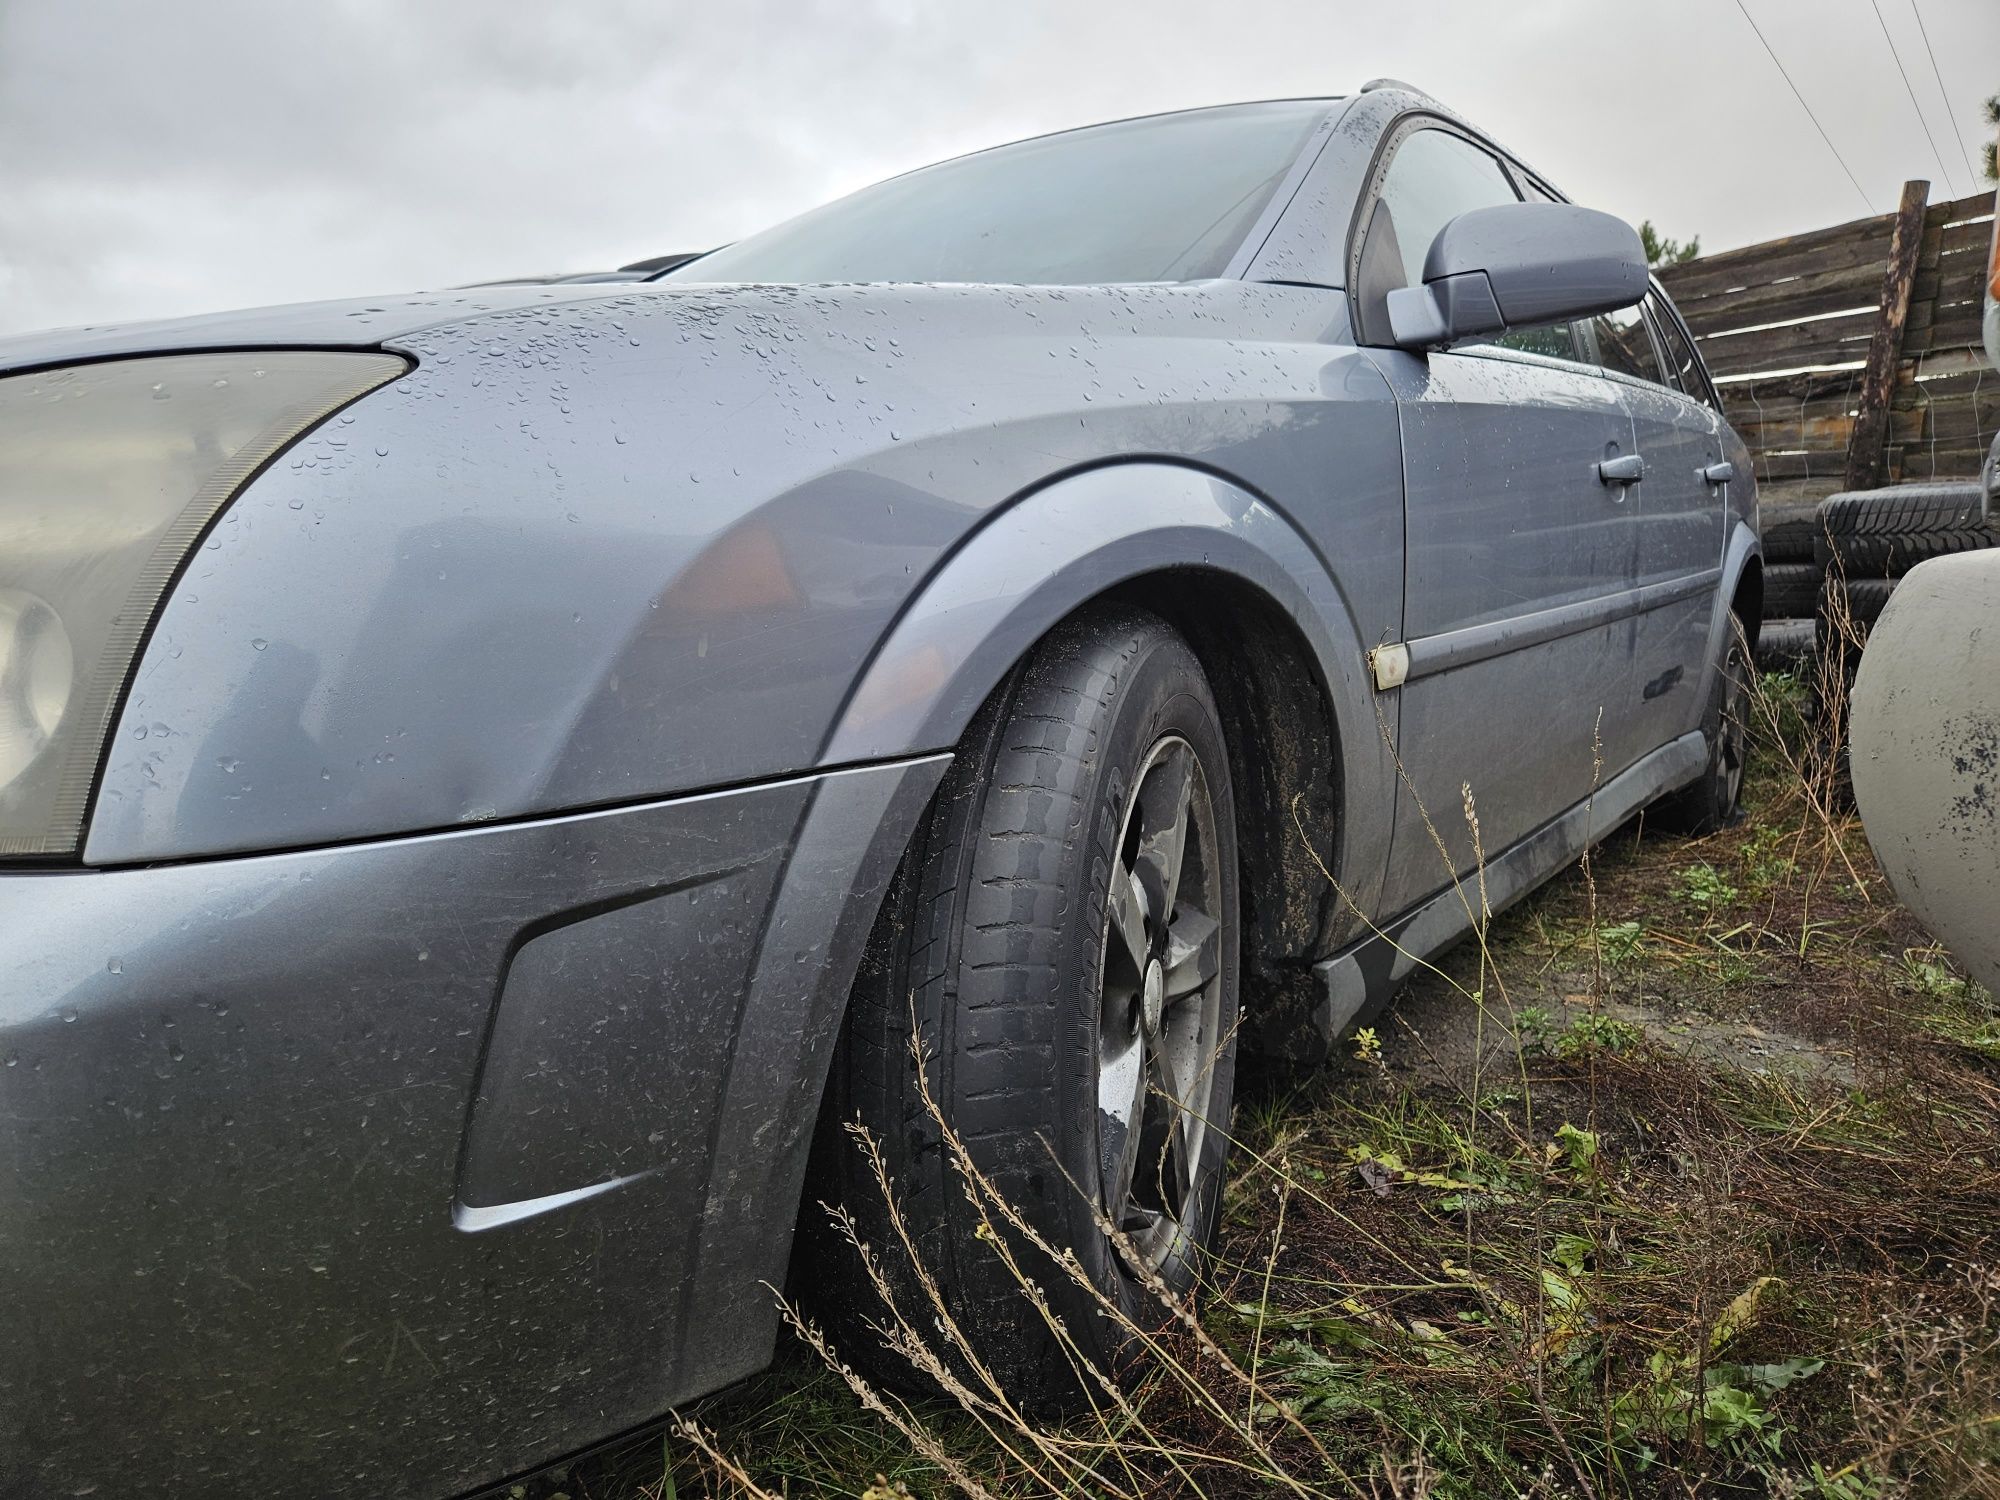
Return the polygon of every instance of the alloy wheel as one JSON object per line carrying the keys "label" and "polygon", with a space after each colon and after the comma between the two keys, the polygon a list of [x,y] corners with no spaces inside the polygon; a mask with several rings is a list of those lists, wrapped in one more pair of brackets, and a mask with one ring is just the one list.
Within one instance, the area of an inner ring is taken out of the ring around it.
{"label": "alloy wheel", "polygon": [[1222,895],[1213,806],[1198,758],[1186,740],[1171,734],[1154,743],[1143,764],[1128,802],[1109,885],[1100,997],[1098,1077],[1100,1178],[1103,1210],[1128,1237],[1148,1270],[1159,1270],[1191,1248],[1214,1071],[1223,1040],[1218,1034],[1222,999]]}

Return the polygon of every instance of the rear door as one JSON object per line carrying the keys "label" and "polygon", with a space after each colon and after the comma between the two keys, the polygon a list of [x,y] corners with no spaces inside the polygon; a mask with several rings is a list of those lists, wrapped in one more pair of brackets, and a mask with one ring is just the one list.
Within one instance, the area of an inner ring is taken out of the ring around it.
{"label": "rear door", "polygon": [[1642,306],[1590,320],[1589,330],[1604,371],[1630,413],[1643,474],[1625,502],[1636,533],[1638,608],[1624,624],[1631,674],[1607,706],[1605,742],[1614,762],[1625,765],[1699,725],[1704,705],[1698,699],[1708,651],[1714,601],[1721,577],[1726,482],[1715,468],[1722,458],[1721,426],[1699,361],[1673,313],[1656,288]]}
{"label": "rear door", "polygon": [[[1474,833],[1464,807],[1468,788],[1477,812],[1477,852],[1489,858],[1590,793],[1595,778],[1621,767],[1604,764],[1598,741],[1600,711],[1622,695],[1629,670],[1629,631],[1610,622],[1637,583],[1635,530],[1624,490],[1600,482],[1598,463],[1630,453],[1634,426],[1617,385],[1605,379],[1571,327],[1559,327],[1510,336],[1506,342],[1423,354],[1375,346],[1370,352],[1396,395],[1402,417],[1406,490],[1405,632],[1410,674],[1400,691],[1399,755],[1404,770],[1382,910],[1403,909],[1475,866]],[[1396,127],[1358,219],[1363,239],[1349,259],[1361,343],[1386,343],[1386,291],[1419,281],[1424,254],[1439,227],[1461,212],[1518,199],[1512,180],[1495,155],[1439,119],[1419,117]]]}

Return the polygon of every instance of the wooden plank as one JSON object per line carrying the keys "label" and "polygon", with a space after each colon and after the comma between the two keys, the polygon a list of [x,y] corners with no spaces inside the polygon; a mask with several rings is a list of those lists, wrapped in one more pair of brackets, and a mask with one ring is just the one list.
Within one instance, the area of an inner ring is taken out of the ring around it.
{"label": "wooden plank", "polygon": [[1986,391],[1941,397],[1910,409],[1922,417],[1922,421],[1906,441],[1924,440],[1957,445],[1969,444],[1980,446],[1989,443],[1996,432],[2000,432],[2000,377]]}
{"label": "wooden plank", "polygon": [[1839,491],[1840,485],[1838,478],[1777,480],[1759,486],[1758,498],[1761,506],[1772,506],[1819,500]]}
{"label": "wooden plank", "polygon": [[1987,250],[1992,234],[1992,216],[1990,212],[1985,219],[1963,222],[1943,230],[1940,237],[1940,253],[1944,255],[1967,253],[1983,254]]}
{"label": "wooden plank", "polygon": [[1993,214],[1995,206],[1995,192],[1988,188],[1967,197],[1931,205],[1927,211],[1927,219],[1935,215],[1938,223],[1946,223]]}
{"label": "wooden plank", "polygon": [[1867,269],[1821,273],[1689,304],[1677,304],[1698,337],[1821,314],[1878,306],[1886,261]]}
{"label": "wooden plank", "polygon": [[1798,403],[1839,392],[1854,398],[1858,393],[1863,373],[1861,367],[1732,382],[1718,386],[1726,410],[1731,411]]}
{"label": "wooden plank", "polygon": [[1935,479],[1978,479],[1988,452],[1987,448],[1971,446],[1950,447],[1920,443],[1896,449],[1899,465],[1899,482],[1920,482]]}
{"label": "wooden plank", "polygon": [[1905,184],[1899,205],[1880,300],[1881,314],[1868,357],[1859,406],[1847,454],[1846,479],[1849,489],[1867,488],[1875,482],[1881,468],[1888,425],[1889,406],[1914,286],[1929,183],[1915,179]]}
{"label": "wooden plank", "polygon": [[[1852,412],[1835,407],[1811,407],[1786,415],[1768,414],[1762,422],[1736,425],[1739,435],[1755,453],[1806,450],[1843,460],[1854,420]],[[1890,414],[1889,443],[1905,444],[1928,440],[1926,408],[1914,407]],[[1937,434],[1938,441],[1948,441],[1948,435]]]}
{"label": "wooden plank", "polygon": [[2000,375],[1982,360],[1959,373],[1927,376],[1923,381],[1910,380],[1910,387],[1921,399],[1938,400],[1977,393],[1990,393],[2000,388]]}
{"label": "wooden plank", "polygon": [[1746,267],[1758,270],[1787,259],[1807,259],[1822,253],[1872,239],[1886,243],[1892,227],[1893,215],[1882,215],[1714,253],[1660,272],[1661,281],[1673,292],[1677,283],[1703,270],[1736,271]]}
{"label": "wooden plank", "polygon": [[1703,356],[1714,375],[1728,375],[1866,358],[1874,323],[1873,310],[1724,336],[1713,336],[1700,342]]}
{"label": "wooden plank", "polygon": [[1837,488],[1853,488],[1845,481],[1843,455],[1838,452],[1774,453],[1758,456],[1756,466],[1759,480],[1819,479],[1829,481]]}
{"label": "wooden plank", "polygon": [[1961,303],[1941,310],[1937,320],[1917,336],[1908,340],[1904,350],[1905,355],[1929,354],[1957,348],[1979,347],[1984,342],[1980,303]]}
{"label": "wooden plank", "polygon": [[1758,275],[1719,274],[1689,279],[1682,287],[1668,289],[1678,307],[1708,310],[1711,304],[1739,300],[1755,294],[1769,295],[1787,286],[1800,290],[1847,283],[1868,287],[1879,280],[1880,271],[1887,259],[1887,242],[1859,248],[1862,252],[1846,258],[1828,258],[1768,267]]}
{"label": "wooden plank", "polygon": [[1982,268],[1979,257],[1959,256],[1943,263],[1938,273],[1936,300],[1946,304],[1982,301],[1984,289],[1981,280]]}

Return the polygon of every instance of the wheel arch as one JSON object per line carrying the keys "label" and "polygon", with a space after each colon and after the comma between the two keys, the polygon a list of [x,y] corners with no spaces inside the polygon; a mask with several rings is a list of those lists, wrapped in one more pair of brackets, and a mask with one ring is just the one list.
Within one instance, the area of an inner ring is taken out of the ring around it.
{"label": "wheel arch", "polygon": [[1734,628],[1731,620],[1740,620],[1748,648],[1753,656],[1760,627],[1763,587],[1761,543],[1756,531],[1740,519],[1733,524],[1724,547],[1720,580],[1717,585],[1710,625],[1710,646],[1694,699],[1696,704],[1707,704],[1717,666],[1715,644]]}
{"label": "wheel arch", "polygon": [[1741,624],[1749,647],[1754,654],[1763,618],[1764,583],[1762,557],[1753,551],[1742,560],[1733,589],[1729,593],[1731,611]]}
{"label": "wheel arch", "polygon": [[[1249,915],[1245,948],[1277,967],[1326,956],[1345,938],[1377,894],[1393,813],[1394,766],[1365,675],[1365,646],[1334,573],[1287,517],[1250,491],[1212,472],[1178,464],[1146,462],[1105,466],[1069,476],[1016,502],[961,546],[915,596],[861,675],[825,744],[821,764],[840,765],[953,748],[978,710],[1051,631],[1087,610],[1122,601],[1158,612],[1189,641],[1216,691],[1239,802],[1239,834]],[[1351,904],[1333,888],[1330,872],[1341,872]]]}

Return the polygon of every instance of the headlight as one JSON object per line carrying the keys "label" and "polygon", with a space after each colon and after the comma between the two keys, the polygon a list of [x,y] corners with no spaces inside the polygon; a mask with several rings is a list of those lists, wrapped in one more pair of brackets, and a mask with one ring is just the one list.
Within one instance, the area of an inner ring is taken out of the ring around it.
{"label": "headlight", "polygon": [[99,363],[0,379],[0,855],[69,853],[77,848],[103,742],[135,656],[164,593],[203,531],[246,479],[307,428],[409,368],[398,356],[343,352],[275,351],[170,356]]}

